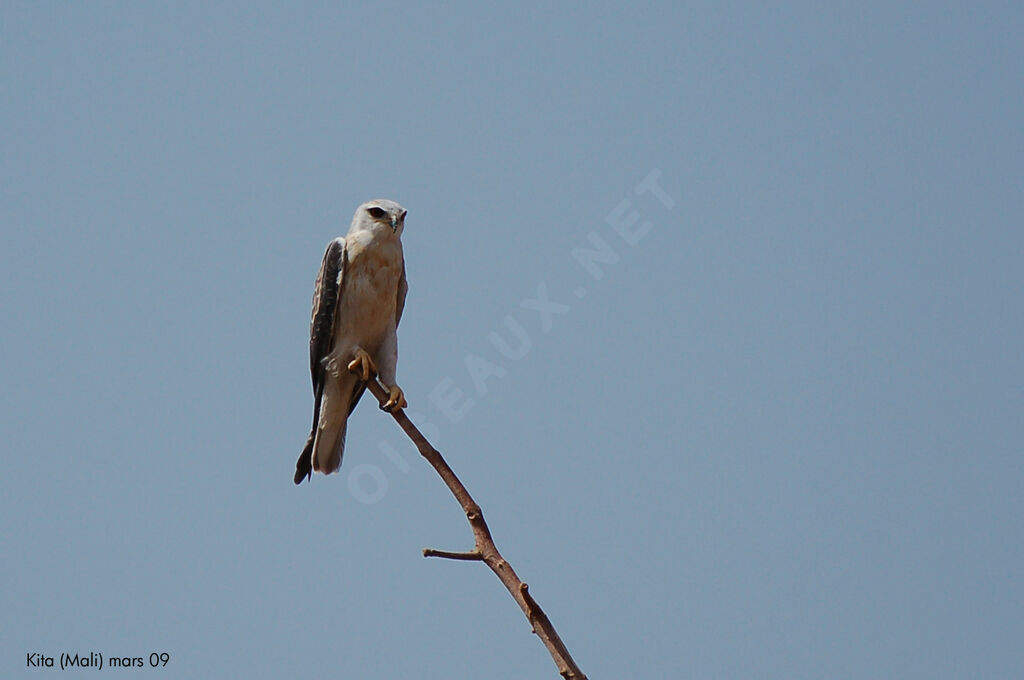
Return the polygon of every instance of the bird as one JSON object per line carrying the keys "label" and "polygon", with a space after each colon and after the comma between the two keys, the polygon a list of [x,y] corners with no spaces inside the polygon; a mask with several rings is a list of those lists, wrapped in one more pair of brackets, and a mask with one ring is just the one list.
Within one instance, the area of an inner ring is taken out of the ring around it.
{"label": "bird", "polygon": [[311,432],[296,463],[294,481],[297,485],[312,477],[314,471],[329,475],[339,469],[344,451],[348,419],[358,403],[370,379],[380,378],[389,396],[380,409],[390,412],[408,407],[407,401],[396,381],[398,351],[397,330],[403,312],[408,287],[401,239],[407,210],[393,200],[375,199],[362,204],[356,209],[347,235],[333,239],[327,246],[315,281],[310,329],[310,364],[314,402]]}

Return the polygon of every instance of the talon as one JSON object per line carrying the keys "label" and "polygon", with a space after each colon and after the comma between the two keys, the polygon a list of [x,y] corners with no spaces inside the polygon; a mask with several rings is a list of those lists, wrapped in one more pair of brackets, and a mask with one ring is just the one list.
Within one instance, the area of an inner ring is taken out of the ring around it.
{"label": "talon", "polygon": [[370,355],[364,350],[360,348],[356,350],[355,357],[348,365],[349,372],[355,372],[359,371],[362,381],[367,382],[371,375],[376,373],[377,369]]}
{"label": "talon", "polygon": [[405,409],[408,405],[403,392],[397,385],[394,385],[389,388],[389,398],[381,408],[383,411],[392,412],[396,409]]}

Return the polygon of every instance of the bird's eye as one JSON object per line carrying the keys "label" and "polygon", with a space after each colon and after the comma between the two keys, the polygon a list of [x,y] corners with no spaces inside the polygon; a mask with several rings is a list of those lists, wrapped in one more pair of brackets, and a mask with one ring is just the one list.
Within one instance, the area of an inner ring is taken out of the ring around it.
{"label": "bird's eye", "polygon": [[374,206],[367,209],[370,215],[375,219],[381,219],[386,215],[386,211],[378,207]]}

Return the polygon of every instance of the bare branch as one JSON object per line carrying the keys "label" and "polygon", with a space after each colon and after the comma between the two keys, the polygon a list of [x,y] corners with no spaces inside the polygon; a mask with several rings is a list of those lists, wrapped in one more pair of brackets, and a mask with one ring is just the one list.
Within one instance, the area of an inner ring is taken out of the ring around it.
{"label": "bare branch", "polygon": [[429,548],[424,548],[422,552],[424,557],[437,557],[455,560],[472,561],[483,561],[483,555],[477,551],[461,552],[456,552],[442,551]]}
{"label": "bare branch", "polygon": [[[430,444],[416,426],[411,422],[402,409],[396,409],[390,413],[425,459],[432,465],[464,510],[474,535],[475,542],[473,551],[459,553],[424,549],[423,556],[462,560],[483,561],[496,575],[522,610],[532,628],[548,650],[562,677],[568,680],[586,680],[586,676],[578,667],[547,616],[529,592],[528,586],[520,580],[513,569],[497,550],[480,508],[437,450]],[[389,394],[374,376],[366,385],[382,406],[389,398]]]}

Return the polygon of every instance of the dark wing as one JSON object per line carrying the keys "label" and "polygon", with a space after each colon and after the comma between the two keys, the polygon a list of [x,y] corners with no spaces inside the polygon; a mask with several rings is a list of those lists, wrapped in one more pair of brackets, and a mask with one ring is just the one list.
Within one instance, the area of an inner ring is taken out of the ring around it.
{"label": "dark wing", "polygon": [[335,314],[342,284],[347,257],[344,239],[339,238],[332,241],[328,246],[316,279],[313,299],[310,330],[310,361],[311,375],[314,393],[323,387],[325,371],[323,360],[330,352],[332,348]]}
{"label": "dark wing", "polygon": [[342,285],[347,256],[344,239],[339,238],[332,241],[327,248],[316,279],[312,307],[310,331],[310,364],[312,384],[315,401],[313,414],[312,429],[306,444],[297,461],[294,481],[297,485],[312,475],[312,452],[318,425],[326,372],[323,360],[330,352],[333,345],[335,312]]}
{"label": "dark wing", "polygon": [[403,255],[402,264],[402,270],[397,292],[396,317],[396,329],[400,322],[404,308],[408,288],[404,258]]}

